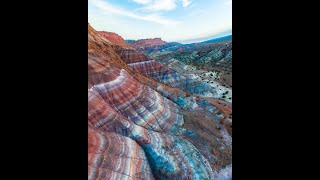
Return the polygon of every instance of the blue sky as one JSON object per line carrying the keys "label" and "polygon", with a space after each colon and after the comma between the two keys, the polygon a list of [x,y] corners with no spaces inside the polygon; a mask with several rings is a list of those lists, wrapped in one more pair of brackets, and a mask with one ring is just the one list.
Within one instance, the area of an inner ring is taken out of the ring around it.
{"label": "blue sky", "polygon": [[160,37],[164,40],[170,42],[174,41],[179,42],[186,42],[186,40],[193,40],[202,39],[231,34],[232,30],[232,0],[88,0],[89,9],[88,10],[89,22],[95,30],[115,32],[120,35],[125,39],[131,39],[135,40],[139,39]]}

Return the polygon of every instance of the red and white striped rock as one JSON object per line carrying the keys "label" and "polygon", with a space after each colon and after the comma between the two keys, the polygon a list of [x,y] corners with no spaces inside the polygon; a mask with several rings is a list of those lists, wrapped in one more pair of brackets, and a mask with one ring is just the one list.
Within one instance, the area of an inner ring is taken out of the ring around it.
{"label": "red and white striped rock", "polygon": [[107,133],[103,133],[89,129],[88,134],[88,166],[88,180],[103,179],[154,179],[153,175],[150,168],[149,164],[144,152],[138,143],[129,138],[120,135],[116,133],[109,132]]}
{"label": "red and white striped rock", "polygon": [[[213,179],[214,174],[209,162],[186,136],[191,137],[192,133],[180,127],[184,121],[181,110],[177,104],[170,100],[178,97],[183,99],[188,94],[179,89],[158,82],[149,77],[148,73],[155,73],[155,77],[161,76],[170,70],[166,67],[154,63],[148,64],[149,59],[133,50],[128,50],[115,44],[112,39],[108,39],[96,32],[92,27],[88,26],[88,138],[89,145],[88,150],[89,155],[88,166],[89,172],[88,179],[110,179],[191,179]],[[129,66],[133,63],[140,63],[144,65]],[[166,97],[162,96],[159,92],[166,93]]]}

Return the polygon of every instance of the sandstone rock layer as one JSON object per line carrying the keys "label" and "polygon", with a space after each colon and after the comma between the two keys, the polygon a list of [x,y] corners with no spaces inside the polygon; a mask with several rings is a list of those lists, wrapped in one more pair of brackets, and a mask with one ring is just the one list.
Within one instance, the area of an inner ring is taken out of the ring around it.
{"label": "sandstone rock layer", "polygon": [[[192,109],[197,112],[197,99],[191,94],[182,90],[197,86],[197,83],[190,82],[189,78],[171,70],[167,67],[149,59],[144,55],[124,46],[121,41],[117,42],[115,36],[107,36],[96,31],[88,24],[88,145],[88,176],[89,180],[100,179],[166,179],[213,179],[216,175],[216,170],[231,163],[229,159],[223,160],[220,155],[225,151],[221,148],[230,149],[230,145],[223,139],[214,140],[219,147],[213,152],[211,143],[197,144],[194,140],[204,141],[208,135],[199,136],[192,128],[185,128],[185,109]],[[216,136],[222,137],[221,132],[215,132]],[[218,163],[217,157],[224,161]],[[209,122],[214,123],[214,118]],[[195,93],[195,89],[189,92]]]}

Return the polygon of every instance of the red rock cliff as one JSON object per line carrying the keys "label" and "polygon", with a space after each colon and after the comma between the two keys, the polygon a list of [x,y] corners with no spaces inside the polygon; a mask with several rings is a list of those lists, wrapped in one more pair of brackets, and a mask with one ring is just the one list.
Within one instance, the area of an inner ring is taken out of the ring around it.
{"label": "red rock cliff", "polygon": [[100,31],[97,32],[111,42],[120,46],[128,48],[131,46],[126,42],[125,42],[123,38],[117,34],[112,32]]}
{"label": "red rock cliff", "polygon": [[136,48],[134,49],[148,48],[158,46],[160,46],[168,43],[164,41],[160,38],[155,38],[153,39],[143,39],[135,41],[131,43],[130,43],[132,47]]}

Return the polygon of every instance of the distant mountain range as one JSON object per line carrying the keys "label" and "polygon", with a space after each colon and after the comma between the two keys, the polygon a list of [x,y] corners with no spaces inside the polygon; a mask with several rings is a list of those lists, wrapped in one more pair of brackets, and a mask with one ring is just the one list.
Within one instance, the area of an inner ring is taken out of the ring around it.
{"label": "distant mountain range", "polygon": [[202,42],[203,43],[211,43],[225,41],[232,41],[232,35],[228,35],[226,36],[225,36],[213,39]]}
{"label": "distant mountain range", "polygon": [[[226,41],[232,41],[232,34],[229,35],[223,36],[207,40],[198,42],[191,43],[187,43],[171,42],[167,43],[169,42],[164,41],[160,38],[147,39],[131,40],[125,40],[125,42],[129,43],[134,46],[138,44],[142,47],[143,45],[143,47],[150,46],[148,47],[161,45],[168,44],[173,44],[178,45],[176,44],[184,45],[200,43],[212,43]],[[194,39],[192,40],[186,40],[186,42],[189,41],[193,41]]]}
{"label": "distant mountain range", "polygon": [[212,49],[212,46],[216,46],[218,44],[228,43],[232,42],[232,35],[226,35],[228,36],[224,36],[207,40],[205,41],[194,43],[184,44],[176,42],[168,42],[164,41],[160,38],[147,39],[131,40],[125,40],[125,43],[127,43],[133,48],[148,55],[152,56],[159,53],[163,52],[184,51],[194,51],[200,48],[202,52],[205,49],[209,50]]}

